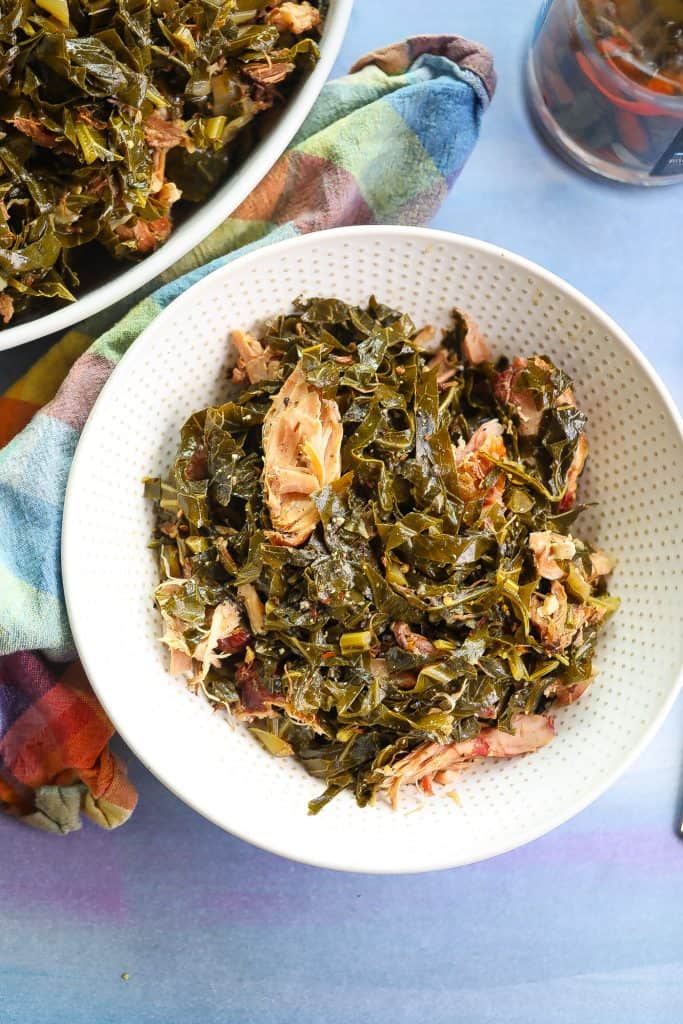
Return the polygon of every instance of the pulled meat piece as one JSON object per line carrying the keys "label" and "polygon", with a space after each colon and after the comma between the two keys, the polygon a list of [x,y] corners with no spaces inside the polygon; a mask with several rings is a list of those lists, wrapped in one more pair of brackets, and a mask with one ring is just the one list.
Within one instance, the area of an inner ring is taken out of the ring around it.
{"label": "pulled meat piece", "polygon": [[264,718],[273,717],[276,713],[274,708],[285,706],[285,699],[280,695],[272,692],[261,677],[258,660],[254,657],[249,648],[245,660],[238,668],[235,674],[235,681],[240,691],[240,704],[235,713],[235,717],[240,720],[249,722],[256,718]]}
{"label": "pulled meat piece", "polygon": [[321,21],[320,12],[305,0],[300,3],[286,2],[269,12],[266,19],[268,24],[272,25],[282,32],[289,31],[295,35],[299,35],[318,27]]}
{"label": "pulled meat piece", "polygon": [[468,314],[455,309],[454,314],[460,318],[465,333],[462,345],[462,354],[465,361],[476,364],[492,360],[491,352],[487,342],[475,320]]}
{"label": "pulled meat piece", "polygon": [[193,653],[193,660],[200,662],[200,666],[195,673],[191,682],[196,687],[204,680],[209,670],[212,666],[216,667],[220,662],[216,652],[220,641],[233,636],[241,628],[239,608],[227,599],[215,607],[212,613],[210,626],[206,638],[198,644]]}
{"label": "pulled meat piece", "polygon": [[151,148],[166,151],[177,146],[183,146],[191,148],[191,143],[184,122],[179,120],[168,120],[166,112],[156,111],[148,117],[143,126],[144,139]]}
{"label": "pulled meat piece", "polygon": [[571,642],[575,633],[566,627],[568,604],[566,593],[562,585],[554,580],[551,586],[551,592],[547,595],[532,594],[530,605],[530,618],[545,648],[551,651],[564,650]]}
{"label": "pulled meat piece", "polygon": [[149,254],[168,238],[172,228],[172,223],[169,217],[161,217],[148,221],[138,218],[132,225],[128,224],[119,225],[116,229],[116,233],[122,241],[133,241],[138,252],[142,254]]}
{"label": "pulled meat piece", "polygon": [[592,583],[596,582],[599,578],[610,574],[614,568],[615,564],[614,560],[606,553],[598,550],[590,553],[591,572],[587,580]]}
{"label": "pulled meat piece", "polygon": [[5,325],[10,321],[14,313],[14,304],[12,298],[8,295],[4,293],[0,293],[0,317]]}
{"label": "pulled meat piece", "polygon": [[281,83],[295,68],[295,64],[288,62],[282,62],[278,63],[268,62],[247,64],[243,68],[243,73],[253,81],[260,85],[270,86]]}
{"label": "pulled meat piece", "polygon": [[436,329],[431,325],[426,325],[417,332],[412,338],[412,342],[419,350],[427,352],[433,349],[436,336]]}
{"label": "pulled meat piece", "polygon": [[457,491],[460,498],[466,502],[483,499],[483,505],[485,509],[501,503],[505,485],[505,476],[501,471],[494,483],[486,488],[481,487],[493,467],[493,463],[486,457],[488,453],[499,459],[504,459],[507,454],[503,438],[503,426],[496,420],[490,420],[480,426],[465,445],[461,447],[453,447],[458,476]]}
{"label": "pulled meat piece", "polygon": [[427,364],[429,370],[437,369],[437,385],[442,386],[454,377],[458,371],[458,363],[454,354],[444,347],[439,347]]}
{"label": "pulled meat piece", "polygon": [[580,640],[585,627],[601,620],[606,612],[596,605],[569,604],[563,585],[553,580],[550,593],[546,595],[533,594],[530,603],[530,618],[543,645],[548,652],[556,652],[565,650],[576,640]]}
{"label": "pulled meat piece", "polygon": [[431,657],[436,653],[436,649],[432,643],[420,633],[411,631],[410,627],[406,622],[397,621],[392,624],[391,628],[398,645],[405,650],[427,658]]}
{"label": "pulled meat piece", "polygon": [[152,150],[152,174],[150,184],[150,190],[157,202],[168,209],[181,198],[182,193],[174,183],[165,180],[166,159],[168,151],[180,145],[188,151],[193,151],[195,147],[187,133],[186,124],[181,120],[170,120],[167,111],[154,111],[144,123],[143,132],[145,140]]}
{"label": "pulled meat piece", "polygon": [[558,580],[567,576],[566,571],[558,564],[558,560],[572,559],[576,552],[575,544],[571,538],[551,531],[542,531],[529,534],[529,547],[533,553],[536,570],[541,577],[550,580]]}
{"label": "pulled meat piece", "polygon": [[568,471],[566,481],[566,491],[559,505],[559,509],[561,512],[569,510],[573,507],[576,496],[579,478],[585,464],[589,449],[587,441],[584,434],[581,434],[579,438],[573,459]]}
{"label": "pulled meat piece", "polygon": [[229,655],[243,651],[251,639],[251,635],[246,628],[239,626],[232,633],[225,637],[219,639],[217,643],[217,649],[220,653]]}
{"label": "pulled meat piece", "polygon": [[275,397],[263,423],[264,490],[273,528],[268,535],[273,543],[285,546],[299,546],[307,540],[319,521],[319,514],[310,496],[341,476],[341,446],[343,430],[339,409],[335,401],[322,398],[318,389],[309,384],[299,362]]}
{"label": "pulled meat piece", "polygon": [[182,193],[173,182],[169,181],[163,182],[155,193],[155,200],[164,207],[169,208],[182,197]]}
{"label": "pulled meat piece", "polygon": [[477,757],[511,757],[534,751],[548,744],[554,737],[555,731],[552,717],[538,714],[518,714],[512,717],[511,723],[514,733],[508,733],[496,728],[486,728],[474,739],[442,745],[431,741],[423,744],[387,769],[389,795],[393,807],[397,805],[400,788],[404,784],[419,783],[427,792],[431,792],[431,780],[442,782],[450,781],[452,772]]}
{"label": "pulled meat piece", "polygon": [[192,670],[192,659],[190,655],[178,649],[171,649],[169,664],[169,673],[174,676],[186,674]]}
{"label": "pulled meat piece", "polygon": [[258,673],[256,662],[253,658],[250,662],[243,662],[238,668],[235,674],[235,680],[240,692],[240,705],[243,718],[270,716],[274,714],[269,699],[272,695],[263,685]]}
{"label": "pulled meat piece", "polygon": [[[530,364],[541,370],[551,373],[553,366],[537,355],[528,359],[517,357],[507,369],[496,374],[494,382],[494,392],[499,401],[513,408],[517,415],[520,437],[537,437],[544,410],[537,407],[533,392],[520,381],[520,376]],[[567,388],[558,398],[556,403],[558,407],[575,406],[575,399],[571,388]]]}
{"label": "pulled meat piece", "polygon": [[15,126],[17,130],[32,139],[36,144],[46,148],[54,148],[58,143],[57,137],[51,132],[42,127],[39,122],[32,119],[19,116],[15,116],[10,122]]}
{"label": "pulled meat piece", "polygon": [[239,330],[232,330],[231,337],[239,355],[237,366],[233,369],[232,380],[236,383],[241,383],[247,378],[251,384],[275,378],[279,364],[279,357],[268,348],[264,348],[257,339],[250,334]]}
{"label": "pulled meat piece", "polygon": [[551,716],[540,714],[519,714],[513,716],[511,720],[512,734],[496,728],[489,730],[485,728],[479,736],[461,745],[465,750],[471,744],[471,756],[502,757],[512,757],[532,752],[550,743],[555,734],[554,721]]}

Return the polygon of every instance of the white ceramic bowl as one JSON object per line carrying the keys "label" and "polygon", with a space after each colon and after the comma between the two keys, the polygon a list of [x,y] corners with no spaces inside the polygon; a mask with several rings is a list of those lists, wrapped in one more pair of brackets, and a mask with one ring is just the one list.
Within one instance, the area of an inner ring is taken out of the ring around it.
{"label": "white ceramic bowl", "polygon": [[0,330],[0,352],[65,329],[125,298],[170,267],[220,225],[250,193],[276,162],[303,123],[331,70],[341,47],[354,0],[330,0],[320,45],[320,59],[310,74],[291,98],[273,128],[256,147],[238,171],[223,184],[208,201],[198,206],[174,232],[163,246],[139,263],[120,263],[120,272],[115,278],[82,294],[76,301],[43,316]]}
{"label": "white ceramic bowl", "polygon": [[[683,440],[681,420],[660,381],[623,331],[591,302],[547,270],[486,243],[429,230],[365,226],[315,234],[259,251],[215,272],[178,299],[141,335],[107,384],[87,424],[75,457],[67,492],[63,536],[63,566],[70,621],[89,678],[117,729],[145,764],[177,795],[223,828],[279,854],[326,867],[373,872],[409,872],[460,865],[504,852],[540,835],[577,813],[610,785],[648,741],[675,697],[683,655],[683,518]],[[231,354],[227,340],[231,327],[255,327],[262,318],[287,310],[296,295],[331,295],[363,303],[371,293],[411,314],[416,322],[445,325],[454,304],[475,315],[498,354],[547,353],[575,378],[578,400],[589,416],[590,459],[582,481],[581,498],[600,503],[583,515],[580,533],[619,556],[611,587],[624,604],[598,640],[598,678],[581,701],[557,713],[557,738],[546,748],[517,760],[480,763],[463,773],[457,788],[462,803],[406,796],[398,813],[383,804],[362,810],[344,793],[315,818],[307,815],[307,801],[322,788],[294,762],[272,759],[244,730],[230,726],[168,675],[151,595],[156,579],[155,556],[147,549],[153,510],[142,500],[141,477],[168,469],[181,425],[191,411],[222,399]]]}

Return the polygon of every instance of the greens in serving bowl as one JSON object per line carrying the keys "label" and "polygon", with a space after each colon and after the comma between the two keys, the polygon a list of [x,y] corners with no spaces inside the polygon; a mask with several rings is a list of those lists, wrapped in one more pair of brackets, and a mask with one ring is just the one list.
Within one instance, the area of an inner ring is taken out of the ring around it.
{"label": "greens in serving bowl", "polygon": [[190,686],[243,722],[272,754],[296,757],[327,789],[309,805],[314,812],[344,788],[365,805],[385,790],[395,804],[402,784],[416,783],[429,794],[476,757],[508,757],[538,749],[554,738],[552,707],[578,700],[593,678],[592,657],[599,627],[618,604],[605,588],[612,561],[575,534],[578,483],[587,455],[586,418],[577,407],[571,380],[545,356],[494,360],[472,317],[455,310],[452,326],[439,341],[430,326],[417,330],[409,317],[372,300],[363,308],[333,299],[297,300],[294,313],[269,321],[260,340],[239,330],[232,333],[240,358],[232,373],[234,399],[192,415],[182,430],[180,449],[169,480],[149,480],[146,491],[158,507],[155,539],[163,578],[155,593],[174,674],[187,673]]}
{"label": "greens in serving bowl", "polygon": [[281,106],[317,62],[322,6],[315,0],[288,0],[266,3],[259,0],[7,0],[0,12],[0,324],[10,324],[69,302],[112,277],[117,260],[136,261],[148,256],[168,239],[176,223],[209,198],[255,148],[263,126],[273,129],[269,111]]}

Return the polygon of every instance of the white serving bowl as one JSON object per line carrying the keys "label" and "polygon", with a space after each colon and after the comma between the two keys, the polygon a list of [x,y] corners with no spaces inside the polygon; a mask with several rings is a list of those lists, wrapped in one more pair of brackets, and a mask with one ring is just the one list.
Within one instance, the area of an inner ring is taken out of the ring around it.
{"label": "white serving bowl", "polygon": [[[215,272],[180,297],[145,330],[106,385],[85,428],[69,479],[63,527],[63,569],[70,621],[88,677],[117,729],[143,762],[178,796],[221,827],[278,854],[326,867],[369,872],[410,872],[461,865],[507,851],[544,833],[578,812],[611,785],[649,740],[676,696],[683,654],[683,604],[679,590],[683,579],[683,436],[681,420],[662,384],[624,332],[592,302],[549,272],[520,257],[480,241],[425,229],[362,226],[311,235],[260,250]],[[600,503],[583,514],[576,532],[619,556],[611,587],[623,606],[600,635],[596,663],[600,675],[580,702],[557,712],[557,736],[547,748],[515,760],[481,762],[464,772],[457,786],[461,807],[443,797],[423,801],[407,792],[397,813],[383,803],[361,810],[345,792],[315,817],[307,816],[307,801],[322,788],[293,761],[272,759],[241,727],[233,728],[168,674],[152,594],[157,572],[153,553],[147,548],[154,515],[142,496],[141,477],[168,470],[181,424],[192,411],[224,398],[231,353],[227,338],[232,327],[254,328],[264,318],[287,310],[296,295],[335,296],[361,304],[372,294],[412,315],[416,323],[445,326],[455,304],[477,318],[496,354],[546,353],[574,377],[579,404],[588,413],[591,453],[581,486],[581,499]]]}
{"label": "white serving bowl", "polygon": [[209,200],[197,206],[173,232],[165,244],[138,263],[119,263],[120,272],[112,279],[85,292],[74,302],[31,320],[0,330],[0,352],[63,330],[109,307],[137,290],[170,267],[223,223],[256,186],[277,161],[299,129],[317,98],[331,70],[340,50],[354,0],[330,0],[320,44],[320,59],[312,71],[290,99],[271,130],[256,146],[246,161],[217,190]]}

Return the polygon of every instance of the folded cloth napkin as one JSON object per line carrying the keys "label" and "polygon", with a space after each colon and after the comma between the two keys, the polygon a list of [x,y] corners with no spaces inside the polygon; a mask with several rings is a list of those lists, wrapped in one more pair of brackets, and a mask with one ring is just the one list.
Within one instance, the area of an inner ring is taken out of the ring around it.
{"label": "folded cloth napkin", "polygon": [[236,212],[201,245],[143,292],[68,332],[0,401],[0,553],[0,805],[8,812],[46,830],[64,834],[80,827],[81,812],[108,829],[125,822],[136,804],[136,795],[122,765],[107,748],[113,731],[76,661],[69,627],[60,574],[60,526],[66,480],[79,434],[102,386],[123,354],[152,319],[180,293],[211,271],[257,246],[333,226],[369,223],[421,224],[433,214],[462,168],[477,140],[481,119],[496,86],[491,55],[480,45],[456,36],[412,38],[362,58],[347,76],[328,83],[288,151]]}

